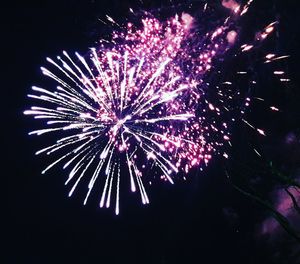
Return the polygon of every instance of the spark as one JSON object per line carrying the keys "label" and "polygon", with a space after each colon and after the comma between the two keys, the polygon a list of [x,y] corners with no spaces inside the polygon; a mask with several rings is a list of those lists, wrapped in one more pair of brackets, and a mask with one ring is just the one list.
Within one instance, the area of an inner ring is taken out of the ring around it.
{"label": "spark", "polygon": [[286,72],[282,71],[274,71],[274,74],[277,75],[282,75]]}
{"label": "spark", "polygon": [[274,106],[272,106],[269,108],[273,111],[274,111],[278,112],[279,110],[280,109]]}
{"label": "spark", "polygon": [[254,152],[260,157],[262,157],[260,153],[255,149],[254,148]]}

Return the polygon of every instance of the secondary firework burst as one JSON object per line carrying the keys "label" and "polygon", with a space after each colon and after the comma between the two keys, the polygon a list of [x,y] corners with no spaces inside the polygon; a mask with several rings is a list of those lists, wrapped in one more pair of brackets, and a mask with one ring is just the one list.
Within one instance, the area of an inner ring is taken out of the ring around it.
{"label": "secondary firework burst", "polygon": [[[92,48],[85,57],[78,54],[71,56],[65,51],[54,60],[47,57],[50,68],[41,67],[44,75],[49,77],[57,83],[56,90],[32,86],[33,93],[27,96],[40,102],[40,106],[32,106],[30,110],[25,111],[25,115],[33,115],[35,119],[46,120],[47,128],[34,131],[28,134],[42,135],[48,133],[55,133],[58,139],[55,143],[36,152],[37,156],[42,153],[51,154],[60,153],[58,158],[45,169],[43,173],[59,163],[63,163],[63,168],[72,167],[66,182],[72,185],[69,193],[70,197],[84,177],[89,179],[88,188],[84,203],[86,203],[94,187],[100,188],[100,207],[110,207],[111,203],[115,202],[115,213],[119,214],[120,181],[124,175],[128,175],[132,193],[138,191],[144,204],[149,203],[145,182],[149,182],[149,171],[153,171],[156,177],[174,184],[174,175],[178,174],[182,175],[187,174],[193,167],[200,168],[209,162],[215,152],[227,157],[222,148],[225,142],[230,140],[229,122],[234,120],[233,115],[240,106],[234,108],[234,91],[218,87],[210,88],[206,78],[213,68],[214,60],[225,54],[235,42],[238,33],[234,29],[235,17],[245,15],[250,3],[242,7],[235,5],[233,13],[212,30],[205,32],[196,30],[196,21],[191,15],[184,13],[177,15],[163,22],[148,14],[143,17],[141,26],[136,26],[131,23],[121,26],[109,16],[107,21],[121,28],[112,32],[111,41],[101,40],[98,48]],[[214,89],[215,100],[211,103],[207,95],[209,89]],[[249,51],[255,44],[243,45],[240,52]],[[271,31],[272,23],[260,36],[265,38]],[[207,12],[207,4],[203,9],[203,13]],[[246,106],[250,99],[245,98]],[[230,82],[222,84],[229,86]]]}

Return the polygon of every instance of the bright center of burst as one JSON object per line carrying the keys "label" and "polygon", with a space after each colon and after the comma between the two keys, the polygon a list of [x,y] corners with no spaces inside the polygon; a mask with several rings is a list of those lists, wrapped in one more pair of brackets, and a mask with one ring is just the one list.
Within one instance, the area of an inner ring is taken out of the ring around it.
{"label": "bright center of burst", "polygon": [[[125,116],[127,117],[121,119],[117,119],[116,122],[111,129],[112,134],[114,138],[115,138],[119,131],[122,129],[125,131],[129,129],[125,126],[125,125],[128,120],[131,120],[131,116],[129,115]],[[120,150],[122,150],[121,148]]]}

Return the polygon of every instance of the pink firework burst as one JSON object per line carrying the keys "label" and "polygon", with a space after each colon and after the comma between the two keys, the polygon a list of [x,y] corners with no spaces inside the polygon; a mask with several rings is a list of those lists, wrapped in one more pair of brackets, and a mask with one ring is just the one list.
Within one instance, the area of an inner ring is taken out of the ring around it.
{"label": "pink firework burst", "polygon": [[[215,28],[206,32],[196,30],[197,24],[192,16],[186,13],[175,16],[165,21],[161,21],[150,15],[144,16],[140,27],[128,23],[112,33],[111,41],[101,40],[98,48],[92,48],[86,57],[77,53],[74,58],[66,52],[55,60],[46,58],[55,71],[42,67],[43,74],[51,78],[58,84],[57,89],[53,91],[35,86],[31,89],[36,93],[28,96],[45,104],[42,106],[34,106],[29,110],[25,111],[25,115],[32,115],[37,119],[47,120],[47,128],[34,131],[29,133],[39,135],[54,132],[59,138],[54,144],[36,152],[50,154],[61,153],[59,157],[42,172],[44,173],[58,163],[64,163],[63,168],[72,167],[66,184],[71,184],[70,197],[84,177],[90,178],[84,205],[98,181],[102,183],[100,206],[110,207],[111,202],[115,202],[115,213],[119,215],[119,197],[120,181],[125,167],[130,179],[130,187],[133,192],[138,191],[144,204],[149,203],[145,185],[147,174],[150,169],[160,178],[173,184],[174,175],[178,173],[186,174],[194,167],[198,168],[208,163],[215,153],[227,154],[221,151],[223,144],[231,139],[227,121],[220,121],[224,112],[230,112],[229,101],[233,98],[228,89],[215,88],[216,98],[213,104],[206,96],[207,83],[206,77],[213,68],[215,59],[220,57],[234,44],[238,34],[232,27],[236,18],[245,14],[250,3],[243,7],[235,5],[233,13]],[[242,46],[241,52],[249,50],[254,46],[250,44]],[[262,37],[266,37],[273,30],[267,29]],[[117,24],[112,18],[107,17],[112,24]],[[208,10],[205,4],[203,13]]]}

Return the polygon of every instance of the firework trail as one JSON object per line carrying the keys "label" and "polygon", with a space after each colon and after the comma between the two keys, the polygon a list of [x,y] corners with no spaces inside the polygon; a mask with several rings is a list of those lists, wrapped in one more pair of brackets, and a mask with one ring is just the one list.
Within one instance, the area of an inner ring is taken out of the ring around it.
{"label": "firework trail", "polygon": [[[143,17],[141,27],[128,22],[125,26],[118,25],[111,17],[107,16],[109,22],[121,28],[112,32],[111,41],[101,40],[99,47],[91,49],[87,56],[76,55],[72,56],[65,52],[55,60],[46,58],[52,70],[42,67],[43,74],[54,80],[58,85],[56,90],[50,90],[36,86],[32,87],[34,93],[27,96],[40,102],[40,106],[32,106],[30,110],[25,111],[25,115],[33,115],[35,119],[47,120],[47,128],[34,131],[28,134],[41,135],[54,132],[59,139],[52,145],[37,151],[37,155],[42,153],[51,154],[60,153],[58,158],[41,173],[44,173],[58,163],[63,163],[63,168],[72,167],[66,183],[72,185],[69,193],[70,197],[84,177],[89,179],[88,188],[84,203],[85,205],[98,180],[102,190],[100,200],[100,207],[110,207],[111,203],[115,202],[115,213],[119,215],[120,182],[124,174],[130,176],[130,187],[132,192],[138,191],[144,204],[150,202],[144,185],[150,170],[158,177],[173,184],[174,174],[186,174],[193,168],[199,168],[208,163],[215,152],[228,158],[222,147],[225,142],[230,142],[229,123],[234,121],[234,114],[239,107],[233,105],[236,92],[228,88],[210,87],[207,77],[214,67],[214,62],[228,51],[235,43],[238,33],[234,28],[236,19],[246,13],[251,2],[242,7],[231,1],[225,1],[224,6],[232,10],[232,14],[212,30],[205,31],[197,30],[197,21],[190,15],[184,12],[165,21],[161,21],[149,14]],[[258,36],[262,39],[272,32],[275,24],[271,24]],[[255,42],[241,46],[240,53],[251,50],[255,46]],[[212,104],[206,94],[213,89],[215,97]],[[206,3],[203,9],[203,14],[210,11]],[[250,99],[245,97],[245,106],[249,106]],[[225,82],[223,86],[230,86],[231,82]],[[274,60],[273,56],[266,60]]]}

